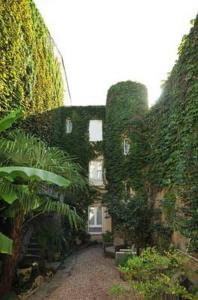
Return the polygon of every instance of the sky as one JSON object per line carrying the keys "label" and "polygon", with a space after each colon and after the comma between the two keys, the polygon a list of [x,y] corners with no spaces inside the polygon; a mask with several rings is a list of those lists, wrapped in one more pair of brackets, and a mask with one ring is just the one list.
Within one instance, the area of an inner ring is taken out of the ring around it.
{"label": "sky", "polygon": [[141,82],[147,86],[148,92],[149,105],[152,106],[160,95],[161,91],[160,86],[162,81],[166,79],[168,72],[170,72],[177,58],[177,50],[183,35],[188,33],[190,28],[190,20],[194,19],[198,11],[198,0],[35,0],[35,1],[64,59],[72,101],[72,105],[105,105],[107,92],[110,86],[120,81],[132,80]]}

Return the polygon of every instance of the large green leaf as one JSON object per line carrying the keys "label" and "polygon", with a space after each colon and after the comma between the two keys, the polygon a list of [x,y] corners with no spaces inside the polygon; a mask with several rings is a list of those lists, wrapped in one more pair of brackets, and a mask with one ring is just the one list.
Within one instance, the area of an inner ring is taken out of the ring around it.
{"label": "large green leaf", "polygon": [[12,252],[12,247],[13,241],[9,238],[0,232],[0,253],[6,254],[10,254],[11,256]]}
{"label": "large green leaf", "polygon": [[70,185],[70,181],[61,176],[57,175],[54,173],[40,169],[34,168],[25,167],[15,166],[12,166],[8,167],[1,167],[0,170],[0,176],[5,176],[10,175],[14,178],[23,177],[21,178],[28,179],[33,179],[41,181],[45,181],[52,184],[55,184],[61,187],[67,187]]}
{"label": "large green leaf", "polygon": [[14,122],[19,118],[22,116],[22,111],[20,110],[16,110],[9,113],[9,114],[2,119],[0,121],[0,132],[5,130],[11,127]]}
{"label": "large green leaf", "polygon": [[5,193],[1,193],[1,190],[0,192],[0,196],[3,200],[9,204],[11,204],[18,198],[16,192],[12,192],[12,191]]}

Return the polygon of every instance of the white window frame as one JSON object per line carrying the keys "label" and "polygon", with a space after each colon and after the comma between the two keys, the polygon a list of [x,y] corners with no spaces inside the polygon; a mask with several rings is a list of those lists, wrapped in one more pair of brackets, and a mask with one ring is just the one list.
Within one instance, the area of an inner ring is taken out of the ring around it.
{"label": "white window frame", "polygon": [[[130,142],[131,141],[127,138],[124,138],[123,144],[123,148],[124,154],[126,157],[128,155],[130,151],[130,145],[131,147]],[[127,152],[126,149],[126,144],[128,147]]]}
{"label": "white window frame", "polygon": [[[104,171],[103,160],[101,159],[96,160],[98,159],[94,160],[93,160],[89,162],[89,181],[90,185],[95,186],[102,186],[104,184],[103,171]],[[98,176],[96,176],[100,178],[99,179],[92,177],[91,176],[91,164],[95,162],[96,163],[100,163],[101,167],[101,170],[96,170]]]}
{"label": "white window frame", "polygon": [[67,120],[66,118],[65,124],[65,128],[66,134],[68,134],[72,133],[73,126],[72,122],[70,118],[68,118]]}
{"label": "white window frame", "polygon": [[[101,235],[103,232],[103,207],[95,206],[89,206],[88,209],[88,233],[89,233],[93,235]],[[89,215],[90,209],[93,209],[94,207],[94,224],[89,225]],[[97,209],[100,208],[101,208],[101,225],[99,224],[97,224]],[[101,231],[99,232],[94,232],[90,230],[93,228],[101,228]]]}
{"label": "white window frame", "polygon": [[[95,142],[102,141],[103,139],[103,121],[101,120],[90,120],[89,123],[89,141],[91,142]],[[94,132],[94,122],[97,130],[98,129],[101,132]]]}

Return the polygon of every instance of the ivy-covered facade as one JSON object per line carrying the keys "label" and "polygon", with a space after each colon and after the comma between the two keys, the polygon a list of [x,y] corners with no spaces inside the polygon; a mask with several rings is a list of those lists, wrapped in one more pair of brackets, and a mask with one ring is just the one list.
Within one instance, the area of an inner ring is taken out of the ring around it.
{"label": "ivy-covered facade", "polygon": [[[105,106],[73,106],[69,107],[65,107],[60,109],[59,115],[60,129],[57,133],[56,138],[56,142],[59,147],[71,155],[76,162],[82,167],[82,172],[87,179],[90,188],[89,193],[89,201],[83,200],[87,203],[84,207],[86,218],[88,217],[87,228],[88,233],[90,233],[93,239],[101,239],[104,232],[111,230],[111,221],[106,208],[102,203],[102,196],[105,191],[104,153],[104,127],[106,110]],[[83,199],[83,195],[81,195],[82,199]],[[86,199],[87,195],[85,195]]]}
{"label": "ivy-covered facade", "polygon": [[[174,237],[176,245],[178,240],[174,235],[177,231],[187,238],[185,247],[189,246],[194,251],[198,251],[198,215],[197,210],[198,202],[197,197],[198,189],[198,86],[197,82],[198,74],[198,17],[194,22],[189,35],[185,36],[179,48],[179,58],[164,85],[162,94],[157,104],[148,111],[146,88],[142,84],[129,81],[119,83],[111,87],[108,92],[106,106],[64,107],[64,87],[61,71],[60,61],[55,53],[53,42],[41,16],[35,6],[32,0],[1,0],[0,12],[0,110],[1,114],[19,106],[23,109],[25,118],[19,126],[37,135],[52,145],[56,145],[71,155],[82,168],[82,173],[89,179],[89,169],[95,167],[90,163],[96,161],[99,168],[98,176],[102,176],[102,189],[96,188],[90,191],[90,201],[97,200],[107,206],[113,218],[114,227],[132,234],[131,238],[136,237],[139,231],[146,244],[154,228],[152,224],[156,225],[155,210],[160,214],[158,232],[169,238]],[[96,121],[98,128],[102,125],[102,139],[97,139],[90,140],[90,121]],[[139,211],[135,219],[133,211]],[[145,210],[144,218],[140,218]],[[141,230],[146,228],[149,232]]]}
{"label": "ivy-covered facade", "polygon": [[2,0],[0,7],[0,105],[0,110],[1,114],[9,111],[15,108],[19,107],[24,111],[25,124],[20,125],[25,129],[36,134],[49,142],[52,142],[52,126],[56,113],[57,108],[62,107],[67,100],[63,97],[70,92],[64,92],[65,87],[62,72],[61,59],[43,19],[32,0],[21,0],[17,1],[11,0]]}
{"label": "ivy-covered facade", "polygon": [[[156,198],[161,192],[161,204],[160,206],[163,212],[163,204],[175,211],[175,216],[170,219],[165,221],[164,224],[167,229],[178,232],[174,236],[174,242],[179,246],[190,249],[194,251],[198,251],[198,215],[197,211],[198,203],[198,103],[198,86],[197,82],[198,74],[198,16],[194,22],[189,35],[184,37],[178,50],[179,57],[168,78],[164,84],[162,94],[156,105],[152,107],[145,120],[147,129],[147,139],[149,146],[147,169],[147,179],[151,189],[149,193],[154,202]],[[182,242],[181,233],[188,238],[184,243]]]}
{"label": "ivy-covered facade", "polygon": [[[164,87],[163,93],[157,104],[149,110],[147,104],[147,92],[145,86],[139,83],[128,81],[119,83],[111,87],[108,92],[106,106],[70,107],[61,108],[59,117],[60,129],[56,136],[60,147],[72,155],[77,162],[83,167],[84,173],[89,181],[90,162],[102,156],[103,162],[103,183],[105,187],[98,199],[93,192],[92,201],[99,199],[108,210],[113,219],[113,226],[114,230],[122,232],[123,239],[135,241],[140,248],[153,243],[158,243],[163,247],[168,246],[171,241],[184,250],[189,246],[189,237],[191,237],[190,247],[196,252],[197,232],[196,200],[197,176],[197,132],[196,81],[192,77],[184,95],[182,90],[185,86],[180,80],[188,79],[182,58],[185,53],[184,46],[179,59]],[[103,141],[90,142],[90,124],[91,120],[101,120],[103,125]],[[191,38],[196,36],[193,28],[185,43]],[[67,124],[68,120],[72,125],[72,131],[67,133]]]}
{"label": "ivy-covered facade", "polygon": [[[146,145],[143,138],[144,132],[143,118],[148,109],[147,104],[147,92],[145,87],[141,84],[129,81],[119,83],[112,87],[108,93],[107,106],[67,107],[60,109],[59,119],[61,128],[57,134],[57,145],[70,154],[80,164],[83,169],[84,173],[93,189],[91,210],[91,215],[89,212],[88,229],[90,224],[97,216],[92,218],[94,208],[92,206],[101,206],[105,216],[102,220],[103,224],[108,215],[106,207],[113,218],[114,226],[121,221],[116,212],[123,203],[132,194],[137,194],[144,198],[145,196],[142,168],[145,159],[143,155]],[[101,233],[111,229],[110,225],[102,224],[102,229]],[[97,141],[98,132],[102,130],[101,138]],[[92,137],[92,123],[96,122],[93,128],[93,134],[96,138]],[[101,128],[97,127],[97,122],[101,122]],[[94,237],[97,237],[89,230]],[[97,179],[102,180],[97,183]]]}
{"label": "ivy-covered facade", "polygon": [[[94,159],[98,156],[103,155],[103,151],[104,147],[103,140],[94,142],[89,142],[89,128],[90,120],[101,120],[104,126],[105,112],[105,106],[73,106],[69,107],[65,107],[61,108],[59,114],[58,121],[60,125],[57,135],[56,141],[57,145],[70,154],[82,167],[87,175],[88,169],[89,161]],[[70,119],[72,128],[71,132],[67,132],[67,123]]]}
{"label": "ivy-covered facade", "polygon": [[144,228],[149,228],[149,226],[143,226],[143,222],[147,223],[150,220],[135,220],[132,212],[135,208],[141,210],[147,210],[147,202],[144,184],[144,179],[143,168],[145,164],[145,152],[147,145],[145,137],[145,130],[144,117],[148,110],[147,97],[147,91],[145,85],[135,82],[127,81],[116,84],[109,89],[107,96],[107,100],[105,126],[105,162],[107,182],[107,192],[104,198],[104,202],[106,203],[113,218],[113,226],[117,233],[121,236],[125,243],[127,240],[136,239],[136,243],[138,247],[142,247],[140,240],[137,239],[137,234],[141,229],[143,235],[142,240],[146,241],[149,237],[147,230]]}

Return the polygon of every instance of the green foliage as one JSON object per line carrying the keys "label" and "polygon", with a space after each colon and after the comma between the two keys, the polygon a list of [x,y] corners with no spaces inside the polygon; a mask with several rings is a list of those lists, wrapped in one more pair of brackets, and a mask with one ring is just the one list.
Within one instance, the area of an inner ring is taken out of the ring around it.
{"label": "green foliage", "polygon": [[8,254],[12,254],[12,245],[13,243],[11,239],[10,239],[6,236],[0,232],[0,253]]}
{"label": "green foliage", "polygon": [[123,295],[128,293],[128,290],[124,287],[118,284],[114,284],[111,288],[110,291],[110,295],[120,297],[118,296],[123,296]]}
{"label": "green foliage", "polygon": [[39,228],[37,232],[37,240],[40,246],[42,251],[43,257],[48,259],[49,261],[53,261],[57,259],[57,258],[60,259],[60,256],[63,254],[62,251],[64,247],[65,243],[63,230],[60,225],[56,224],[53,222],[48,222],[51,220],[48,220],[44,219],[45,222],[41,222]]}
{"label": "green foliage", "polygon": [[166,224],[168,224],[170,228],[174,229],[176,224],[175,225],[176,221],[176,198],[174,194],[172,193],[167,193],[161,201],[160,205],[162,209],[163,215],[165,220],[164,220]]}
{"label": "green foliage", "polygon": [[103,234],[102,238],[103,236],[103,242],[106,243],[112,243],[113,241],[113,237],[112,232],[108,231],[107,231]]}
{"label": "green foliage", "polygon": [[[78,217],[75,211],[72,210],[67,204],[59,202],[57,196],[70,186],[74,179],[74,184],[73,189],[81,188],[85,188],[85,184],[78,173],[78,167],[58,149],[48,147],[45,143],[20,131],[17,131],[8,135],[7,139],[2,139],[0,150],[1,155],[6,156],[8,166],[0,168],[1,179],[0,183],[2,195],[2,198],[5,199],[5,195],[10,194],[15,196],[14,202],[10,207],[6,209],[7,215],[12,216],[19,213],[27,215],[33,211],[47,213],[52,212],[56,212],[60,214],[65,215],[69,218],[70,224],[77,225]],[[38,161],[39,157],[41,159],[44,154],[44,159]],[[14,167],[13,164],[19,165]],[[43,169],[38,169],[39,166]],[[50,186],[50,192],[48,191]]]}
{"label": "green foliage", "polygon": [[[143,117],[147,109],[147,92],[145,86],[139,83],[127,81],[128,82],[121,82],[111,87],[108,92],[107,99],[105,127],[105,159],[106,173],[108,184],[108,189],[110,193],[119,197],[125,198],[127,188],[131,188],[135,190],[142,187],[142,180],[140,172],[140,165],[142,165],[142,155],[144,147],[143,134],[142,130],[143,128]],[[124,155],[123,141],[127,137],[131,142],[129,155]]]}
{"label": "green foliage", "polygon": [[124,234],[126,242],[131,240],[134,245],[139,253],[140,248],[143,248],[149,245],[151,241],[151,234],[152,226],[151,228],[152,209],[149,207],[148,202],[145,196],[139,195],[138,194],[130,198],[126,201],[119,201],[119,199],[112,198],[111,202],[109,205],[112,214],[116,222],[114,226],[115,229],[122,232]]}
{"label": "green foliage", "polygon": [[[171,239],[173,232],[173,228],[168,224],[169,225],[162,223],[164,222],[158,222],[160,223],[156,223],[150,228],[152,228],[152,234],[153,244],[155,244],[158,250],[161,251],[167,250],[171,245]],[[156,220],[154,221],[156,222]]]}
{"label": "green foliage", "polygon": [[165,193],[164,197],[160,200],[158,208],[153,208],[153,218],[152,235],[153,241],[157,248],[162,251],[167,250],[170,246],[172,242],[171,240],[174,230],[177,230],[178,226],[177,214],[176,205],[176,198],[174,193],[169,191],[170,192]]}
{"label": "green foliage", "polygon": [[124,266],[120,266],[119,269],[131,283],[132,287],[136,289],[138,292],[144,296],[144,299],[161,299],[163,295],[173,295],[182,296],[186,299],[191,299],[190,296],[185,287],[180,284],[180,279],[184,273],[184,267],[186,263],[186,259],[182,255],[176,251],[170,250],[161,254],[154,248],[148,248],[143,250],[140,256],[129,258],[127,262]]}
{"label": "green foliage", "polygon": [[[1,161],[10,166],[4,166],[0,168],[0,197],[1,217],[0,221],[9,217],[15,218],[19,213],[23,220],[24,216],[28,219],[29,214],[39,213],[56,213],[61,214],[67,217],[70,225],[76,228],[80,223],[80,219],[74,210],[69,205],[50,199],[61,193],[54,187],[57,186],[63,189],[67,188],[73,180],[73,189],[82,188],[85,184],[78,172],[78,166],[76,165],[58,149],[49,147],[44,143],[35,138],[20,131],[8,134],[7,138],[0,138],[0,149]],[[0,129],[4,130],[10,127],[15,120],[19,117],[19,112],[16,111],[3,118],[0,124]],[[1,241],[0,252],[11,254],[12,250],[12,240],[1,233]],[[53,184],[51,188],[49,193],[49,184]],[[38,167],[43,167],[43,169],[38,169]],[[43,160],[38,162],[39,158]],[[58,173],[59,175],[55,174],[54,172]],[[63,175],[69,179],[64,178]],[[8,207],[6,203],[10,205]]]}
{"label": "green foliage", "polygon": [[6,177],[9,181],[9,177],[11,181],[12,182],[19,177],[26,181],[26,180],[45,181],[51,184],[55,184],[61,187],[67,188],[71,182],[61,176],[59,176],[51,172],[35,168],[21,167],[9,166],[11,167],[1,167],[0,170],[0,177]]}
{"label": "green foliage", "polygon": [[50,147],[45,143],[36,137],[35,137],[20,130],[15,130],[10,133],[8,133],[6,138],[1,138],[0,148],[1,156],[4,152],[5,156],[4,161],[10,165],[11,160],[15,165],[21,165],[24,167],[28,167],[40,169],[58,174],[66,178],[70,181],[70,186],[72,190],[79,189],[85,189],[86,181],[80,175],[81,170],[80,166],[74,163],[71,159],[68,154],[54,147]]}
{"label": "green foliage", "polygon": [[[103,142],[104,141],[92,142],[89,141],[89,124],[90,120],[100,120],[104,121],[105,115],[105,106],[80,106],[76,107],[64,107],[59,110],[59,116],[57,120],[57,130],[54,141],[56,145],[62,150],[69,154],[74,160],[77,163],[81,166],[81,173],[86,177],[88,176],[89,162],[94,159],[103,154],[104,149]],[[82,217],[84,221],[84,229],[86,232],[87,218],[87,209],[90,204],[96,199],[96,192],[93,188],[89,187],[85,192],[78,191],[74,194],[68,193],[66,195],[68,203],[72,206],[76,207],[77,211]],[[66,132],[66,119],[70,119],[72,123],[72,132],[68,134]],[[77,236],[77,233],[73,231],[73,236]]]}
{"label": "green foliage", "polygon": [[[179,51],[179,57],[168,79],[165,83],[163,88],[163,92],[157,104],[151,110],[147,116],[146,120],[147,128],[147,139],[150,149],[147,153],[147,166],[148,170],[147,179],[150,184],[152,191],[158,191],[164,188],[172,190],[181,200],[185,207],[182,213],[184,217],[179,230],[187,237],[191,238],[191,243],[197,244],[198,237],[197,212],[198,201],[197,203],[198,161],[198,89],[197,79],[198,73],[198,45],[197,41],[198,29],[198,18],[195,19],[194,25],[189,34],[183,38]],[[194,250],[198,249],[195,245]]]}
{"label": "green foliage", "polygon": [[[142,169],[145,162],[144,154],[146,146],[144,135],[144,116],[147,110],[147,95],[146,88],[142,84],[128,81],[126,82],[121,82],[111,87],[108,92],[107,101],[105,125],[105,162],[108,192],[105,196],[104,200],[108,207],[109,211],[113,218],[114,222],[120,230],[125,232],[129,239],[135,239],[135,243],[140,244],[140,235],[142,239],[143,237],[141,233],[145,232],[144,239],[141,243],[142,246],[145,242],[149,227],[148,223],[149,209],[146,202]],[[124,155],[124,142],[125,138],[130,143],[130,147],[128,155]]]}
{"label": "green foliage", "polygon": [[11,127],[14,122],[19,118],[23,115],[22,114],[21,110],[15,110],[11,112],[6,116],[0,120],[0,132],[1,132]]}
{"label": "green foliage", "polygon": [[116,261],[115,259],[116,266],[121,266],[125,265],[129,258],[130,256],[131,258],[134,254],[132,253],[132,249],[129,250],[131,251],[124,251],[120,254],[117,256],[116,257]]}
{"label": "green foliage", "polygon": [[[6,116],[0,120],[0,132],[1,132],[11,127],[15,120],[21,116],[21,111],[17,110],[10,113]],[[0,253],[12,254],[12,245],[13,244],[12,240],[0,232]],[[0,196],[8,203],[13,203],[16,199],[15,194],[13,198],[13,193],[10,193],[2,194],[2,190]],[[0,175],[0,179],[1,181],[1,177]]]}
{"label": "green foliage", "polygon": [[36,131],[45,139],[50,139],[50,131],[52,124],[51,115],[45,113],[42,118],[35,114],[40,114],[63,105],[63,85],[59,61],[54,55],[53,42],[40,14],[34,4],[32,0],[21,0],[17,1],[11,0],[7,1],[3,0],[0,6],[0,51],[1,55],[0,66],[0,111],[7,111],[20,106],[23,110],[26,117],[34,114],[34,119],[30,122],[26,122],[25,128],[31,131]]}
{"label": "green foliage", "polygon": [[[102,154],[103,154],[103,141],[93,142],[89,142],[89,120],[100,120],[104,121],[105,115],[105,106],[79,106],[77,107],[68,107],[62,108],[60,114],[59,119],[60,125],[59,132],[57,132],[57,145],[63,150],[70,154],[81,166],[84,170],[87,176],[88,170],[89,162]],[[73,125],[72,133],[68,134],[66,133],[65,124],[67,119],[70,119]]]}

